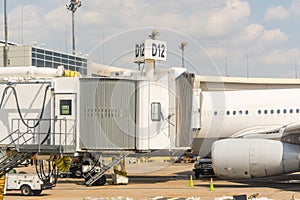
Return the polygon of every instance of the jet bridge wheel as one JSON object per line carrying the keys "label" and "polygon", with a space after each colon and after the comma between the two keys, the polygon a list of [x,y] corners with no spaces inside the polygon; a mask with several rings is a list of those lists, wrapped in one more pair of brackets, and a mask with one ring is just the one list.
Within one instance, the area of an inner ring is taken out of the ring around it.
{"label": "jet bridge wheel", "polygon": [[[104,175],[97,180],[97,181],[92,184],[92,186],[101,186],[105,185],[106,181],[106,176]],[[90,179],[87,178],[85,178],[85,182],[86,182]]]}
{"label": "jet bridge wheel", "polygon": [[27,196],[31,195],[32,193],[31,187],[27,185],[23,185],[21,188],[21,191],[22,195]]}
{"label": "jet bridge wheel", "polygon": [[105,185],[106,181],[106,176],[104,175],[93,184],[97,186],[101,186]]}

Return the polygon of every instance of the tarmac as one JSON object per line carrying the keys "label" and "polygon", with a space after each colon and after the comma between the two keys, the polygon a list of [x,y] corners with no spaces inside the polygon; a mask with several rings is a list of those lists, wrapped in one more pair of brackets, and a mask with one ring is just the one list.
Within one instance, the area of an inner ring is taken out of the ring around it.
{"label": "tarmac", "polygon": [[65,178],[59,178],[56,187],[50,190],[44,190],[40,196],[21,196],[20,191],[9,191],[4,197],[5,200],[24,200],[22,199],[39,200],[55,200],[59,199],[64,200],[75,200],[126,199],[140,200],[141,199],[188,199],[213,200],[219,197],[245,194],[248,196],[258,193],[258,197],[265,197],[266,199],[285,200],[300,199],[300,173],[265,178],[246,180],[224,180],[216,178],[212,179],[212,185],[210,178],[192,179],[191,185],[190,175],[193,175],[193,163],[171,163],[160,161],[153,161],[155,162],[127,164],[127,169],[129,180],[129,185],[112,185],[111,174],[107,174],[107,184],[103,186],[95,186],[89,187],[85,186],[83,179]]}

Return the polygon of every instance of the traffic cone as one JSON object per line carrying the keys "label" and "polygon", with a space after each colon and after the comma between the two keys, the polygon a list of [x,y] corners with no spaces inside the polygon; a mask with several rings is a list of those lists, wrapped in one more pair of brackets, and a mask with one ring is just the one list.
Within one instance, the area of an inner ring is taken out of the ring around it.
{"label": "traffic cone", "polygon": [[213,179],[211,177],[210,182],[210,191],[214,191]]}
{"label": "traffic cone", "polygon": [[194,186],[193,182],[192,175],[190,175],[190,182],[189,180],[190,187],[193,187]]}

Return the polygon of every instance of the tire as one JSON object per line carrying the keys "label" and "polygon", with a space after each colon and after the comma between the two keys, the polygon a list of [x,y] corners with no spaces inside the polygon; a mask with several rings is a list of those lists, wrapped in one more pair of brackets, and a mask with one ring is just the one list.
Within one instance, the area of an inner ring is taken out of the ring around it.
{"label": "tire", "polygon": [[32,195],[32,191],[30,186],[26,185],[24,185],[21,187],[21,191],[22,195],[27,196],[28,196]]}
{"label": "tire", "polygon": [[34,190],[32,191],[33,195],[37,196],[41,194],[42,190]]}
{"label": "tire", "polygon": [[200,175],[199,172],[195,172],[195,177],[198,179]]}
{"label": "tire", "polygon": [[106,181],[106,176],[104,175],[96,181],[93,185],[96,186],[101,186],[105,185]]}
{"label": "tire", "polygon": [[75,170],[74,173],[74,177],[77,178],[81,178],[82,176],[81,168],[80,170],[79,168]]}

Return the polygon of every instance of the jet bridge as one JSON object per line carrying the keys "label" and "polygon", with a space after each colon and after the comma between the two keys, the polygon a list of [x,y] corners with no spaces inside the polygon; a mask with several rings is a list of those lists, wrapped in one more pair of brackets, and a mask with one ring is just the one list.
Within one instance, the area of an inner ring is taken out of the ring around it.
{"label": "jet bridge", "polygon": [[[49,79],[9,81],[4,79],[0,84],[1,101],[0,106],[0,140],[1,149],[0,170],[3,174],[34,154],[59,155],[71,155],[89,152],[100,153],[117,153],[124,155],[123,151],[148,152],[157,150],[171,152],[182,152],[189,148],[192,141],[190,124],[191,116],[193,88],[193,74],[188,73],[181,69],[170,69],[158,71],[153,79],[135,76],[127,77],[94,78],[60,77]],[[91,177],[91,184],[96,181],[95,177]]]}
{"label": "jet bridge", "polygon": [[[166,60],[167,47],[166,42],[152,39],[136,44],[135,56],[138,63],[145,63],[143,70],[134,72],[129,75],[91,78],[85,77],[62,77],[64,70],[30,68],[22,67],[21,73],[15,73],[13,69],[3,69],[5,77],[0,76],[0,91],[2,95],[0,105],[0,140],[2,158],[0,158],[0,177],[14,167],[34,154],[59,155],[83,155],[88,152],[99,154],[119,154],[119,156],[108,165],[100,170],[92,169],[85,177],[86,184],[91,185],[97,182],[104,182],[100,180],[106,170],[118,163],[129,152],[146,152],[157,151],[182,153],[190,147],[192,142],[191,125],[194,75],[187,72],[182,68],[172,68],[163,70],[155,69],[155,60]],[[57,167],[66,160],[66,166],[70,165],[67,159],[56,159]],[[18,77],[11,79],[13,75]]]}

